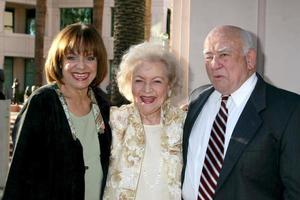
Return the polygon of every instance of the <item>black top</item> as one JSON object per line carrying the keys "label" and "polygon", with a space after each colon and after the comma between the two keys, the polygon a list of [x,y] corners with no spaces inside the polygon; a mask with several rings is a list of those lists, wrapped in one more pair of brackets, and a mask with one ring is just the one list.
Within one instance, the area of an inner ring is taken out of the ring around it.
{"label": "black top", "polygon": [[[38,200],[56,200],[60,199],[67,200],[84,200],[84,177],[85,171],[82,147],[78,139],[74,140],[64,111],[59,99],[52,85],[46,85],[35,91],[30,97],[22,109],[16,121],[13,134],[17,139],[15,150],[2,200],[14,200],[25,199],[29,200],[33,199]],[[105,133],[99,135],[100,148],[101,154],[101,163],[103,170],[102,194],[105,186],[108,168],[111,142],[111,131],[108,123],[109,117],[109,104],[104,98],[102,93],[99,88],[93,88],[94,93],[102,115],[105,125]]]}

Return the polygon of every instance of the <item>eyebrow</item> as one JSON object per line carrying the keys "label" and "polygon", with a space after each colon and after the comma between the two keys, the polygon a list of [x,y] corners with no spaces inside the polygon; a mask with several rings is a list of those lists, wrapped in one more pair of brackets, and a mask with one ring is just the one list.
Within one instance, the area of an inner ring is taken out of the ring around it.
{"label": "eyebrow", "polygon": [[[67,51],[66,55],[80,55],[83,53],[79,52],[72,51],[68,52]],[[95,52],[85,52],[84,51],[83,56],[95,56],[94,53]]]}
{"label": "eyebrow", "polygon": [[[217,53],[227,52],[231,52],[232,50],[228,47],[223,47],[219,49],[218,48]],[[209,54],[213,54],[213,52],[209,50],[205,49],[204,48],[203,53],[204,55]]]}
{"label": "eyebrow", "polygon": [[[140,75],[135,75],[131,77],[134,78],[138,78],[145,79],[145,77]],[[166,78],[163,76],[156,76],[152,78],[152,80],[157,78],[165,80],[164,79]]]}

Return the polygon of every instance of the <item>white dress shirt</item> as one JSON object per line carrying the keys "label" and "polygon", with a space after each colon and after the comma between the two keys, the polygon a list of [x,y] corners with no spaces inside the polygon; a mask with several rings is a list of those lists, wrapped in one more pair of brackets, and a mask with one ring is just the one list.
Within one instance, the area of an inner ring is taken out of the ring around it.
{"label": "white dress shirt", "polygon": [[[209,97],[207,101],[203,107],[194,124],[189,138],[189,142],[185,174],[185,178],[183,184],[183,188],[182,195],[184,200],[195,200],[197,199],[199,183],[200,183],[200,177],[202,170],[203,166],[209,139],[210,138],[211,128],[215,118],[219,110],[221,101],[221,93],[215,90]],[[255,73],[246,80],[243,84],[240,88],[230,95],[226,105],[228,109],[228,117],[226,126],[224,154],[226,153],[232,133],[237,122],[257,82],[257,77]]]}

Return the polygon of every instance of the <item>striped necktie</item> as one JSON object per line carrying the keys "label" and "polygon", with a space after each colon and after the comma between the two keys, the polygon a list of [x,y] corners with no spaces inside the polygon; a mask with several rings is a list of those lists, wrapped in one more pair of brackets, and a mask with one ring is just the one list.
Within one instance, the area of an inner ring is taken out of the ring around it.
{"label": "striped necktie", "polygon": [[224,146],[226,127],[227,118],[228,114],[228,110],[226,107],[226,103],[230,95],[223,95],[222,97],[220,109],[215,119],[213,124],[209,141],[208,146],[206,152],[202,173],[200,179],[200,183],[198,191],[198,200],[212,200],[214,196],[215,190],[217,186],[217,183],[224,159]]}

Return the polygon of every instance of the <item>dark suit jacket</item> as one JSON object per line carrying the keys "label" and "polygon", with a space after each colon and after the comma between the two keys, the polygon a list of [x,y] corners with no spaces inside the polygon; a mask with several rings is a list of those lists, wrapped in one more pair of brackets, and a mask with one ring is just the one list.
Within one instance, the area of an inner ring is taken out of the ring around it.
{"label": "dark suit jacket", "polygon": [[[300,194],[300,96],[296,94],[274,87],[267,83],[258,75],[258,80],[256,86],[243,110],[233,131],[225,157],[223,166],[220,174],[214,200],[278,200],[282,199],[289,200],[300,200]],[[201,93],[197,99],[191,103],[189,109],[185,123],[183,141],[183,156],[184,164],[182,180],[184,180],[184,176],[187,157],[187,152],[190,133],[196,119],[207,99],[214,90],[214,87]]]}
{"label": "dark suit jacket", "polygon": [[[38,89],[30,97],[17,118],[13,133],[17,133],[17,142],[14,153],[3,196],[3,200],[84,200],[84,190],[85,186],[84,179],[85,170],[82,146],[78,139],[74,140],[64,111],[57,94],[51,85],[47,85]],[[111,136],[111,131],[108,123],[109,117],[109,104],[102,95],[103,95],[99,88],[94,88],[93,90],[105,124],[105,133],[98,135],[99,139],[101,156],[101,162],[103,173],[102,192],[105,186],[108,169],[110,152]]]}

